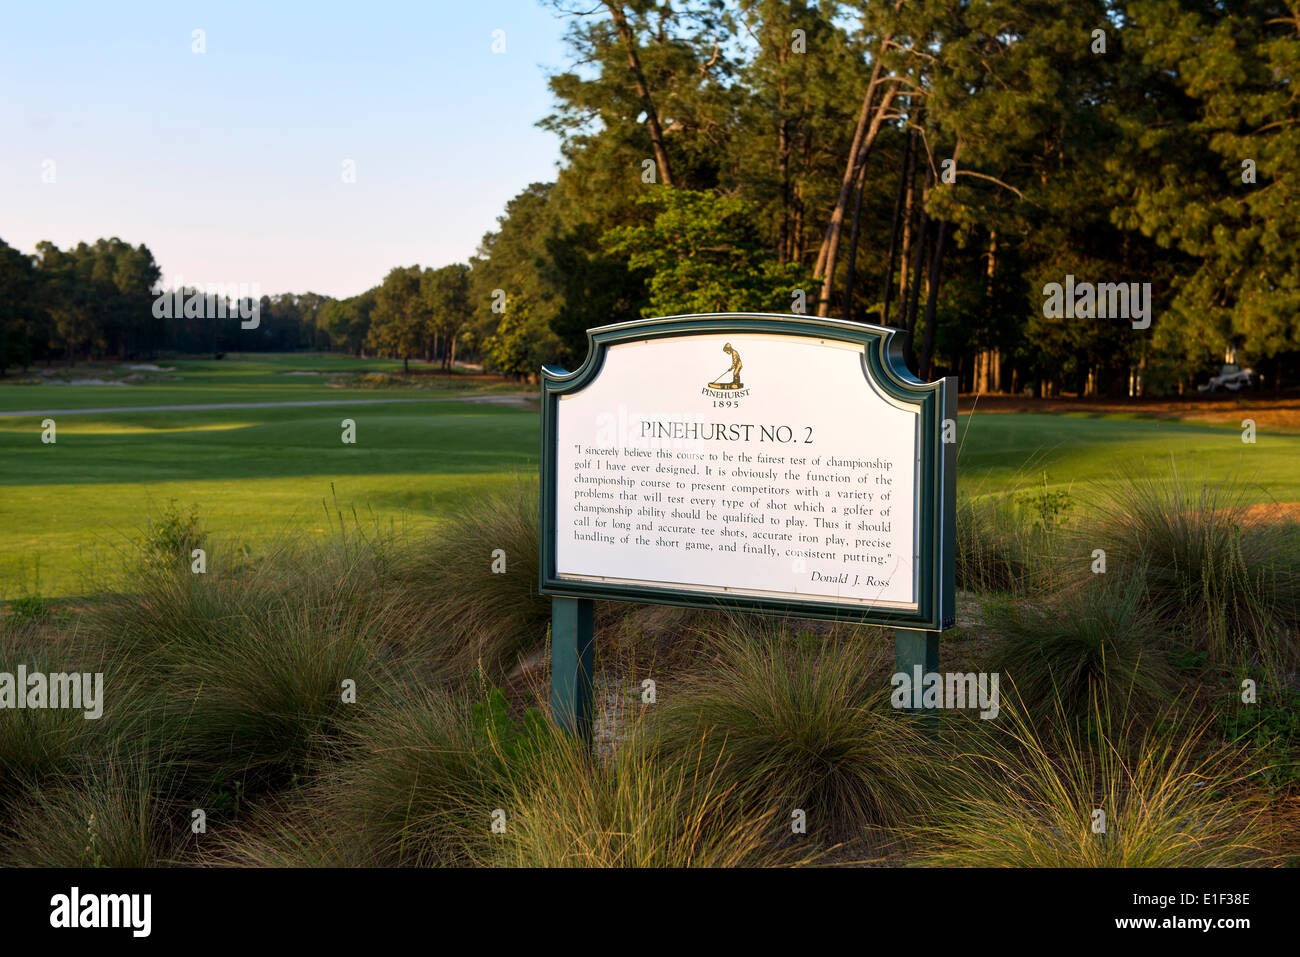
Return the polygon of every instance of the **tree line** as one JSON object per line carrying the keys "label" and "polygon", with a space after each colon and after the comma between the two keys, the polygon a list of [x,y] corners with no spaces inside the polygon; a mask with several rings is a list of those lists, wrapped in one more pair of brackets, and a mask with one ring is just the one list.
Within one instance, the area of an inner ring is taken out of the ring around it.
{"label": "tree line", "polygon": [[[233,348],[325,348],[451,363],[470,358],[513,376],[534,375],[543,363],[576,364],[585,355],[587,328],[642,316],[721,311],[803,312],[902,328],[907,362],[919,376],[958,375],[964,390],[1094,394],[1183,392],[1229,355],[1280,386],[1300,359],[1300,246],[1295,215],[1300,116],[1293,85],[1300,62],[1300,3],[1254,2],[1045,0],[813,3],[806,0],[610,0],[586,5],[550,0],[566,19],[571,64],[549,77],[555,108],[538,124],[560,137],[562,160],[554,182],[529,185],[511,201],[468,263],[393,269],[378,286],[348,300],[305,295],[266,299],[262,328],[249,333],[228,322]],[[108,354],[203,336],[151,325],[136,296],[153,265],[146,249],[103,240],[63,254],[44,243],[25,280],[11,277],[11,250],[0,248],[0,292],[25,282],[39,308],[19,316],[5,295],[5,348],[26,329],[33,353]]]}

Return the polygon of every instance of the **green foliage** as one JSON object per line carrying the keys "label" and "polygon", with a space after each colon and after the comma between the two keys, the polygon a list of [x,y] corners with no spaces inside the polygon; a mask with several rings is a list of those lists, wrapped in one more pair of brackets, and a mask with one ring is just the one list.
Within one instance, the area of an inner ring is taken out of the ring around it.
{"label": "green foliage", "polygon": [[993,498],[976,499],[962,495],[957,503],[955,536],[957,549],[955,571],[957,587],[965,590],[1007,592],[1016,590],[1025,583],[1029,571],[1025,530],[1005,501]]}
{"label": "green foliage", "polygon": [[471,707],[471,718],[480,731],[484,744],[491,745],[500,756],[507,767],[517,764],[524,756],[546,746],[552,736],[552,729],[545,714],[536,708],[529,708],[524,711],[521,722],[516,722],[510,715],[504,692],[499,688],[492,688],[485,700],[474,702]]}
{"label": "green foliage", "polygon": [[120,355],[145,348],[146,343],[157,340],[162,321],[152,313],[153,289],[162,275],[149,250],[142,244],[135,248],[115,237],[97,240],[92,246],[82,242],[64,252],[47,240],[37,244],[36,268],[40,279],[39,308],[46,317],[47,355],[60,352],[70,360],[108,353]]}
{"label": "green foliage", "polygon": [[1030,492],[1022,493],[1016,497],[1017,504],[1031,516],[1033,526],[1048,534],[1057,530],[1062,524],[1066,515],[1074,506],[1069,490],[1048,488],[1047,475],[1044,471],[1042,488]]}
{"label": "green foliage", "polygon": [[489,367],[511,377],[522,378],[538,376],[542,367],[559,349],[559,342],[546,325],[542,313],[526,298],[505,299],[505,310],[494,332],[485,339],[483,345],[485,361]]}
{"label": "green foliage", "polygon": [[1300,691],[1283,689],[1273,694],[1263,694],[1255,704],[1243,704],[1239,690],[1232,692],[1225,707],[1217,713],[1216,728],[1227,739],[1240,742],[1247,747],[1259,768],[1257,777],[1272,788],[1283,789],[1300,785]]}
{"label": "green foliage", "polygon": [[42,622],[47,620],[54,605],[52,601],[37,594],[27,594],[11,600],[9,604],[9,611],[17,622]]}
{"label": "green foliage", "polygon": [[182,565],[189,566],[193,550],[202,547],[207,535],[200,522],[198,504],[192,504],[187,512],[182,512],[173,498],[162,510],[158,518],[151,517],[140,543],[146,562],[156,567]]}
{"label": "green foliage", "polygon": [[429,311],[427,303],[420,294],[421,270],[418,266],[392,269],[376,292],[374,309],[366,343],[372,349],[407,360],[423,350],[428,338]]}
{"label": "green foliage", "polygon": [[605,242],[610,251],[627,255],[630,267],[651,271],[649,304],[642,310],[646,316],[737,311],[762,312],[790,312],[796,290],[802,290],[806,300],[814,296],[817,286],[810,273],[796,263],[780,263],[765,247],[755,223],[755,207],[743,199],[681,189],[656,191],[643,195],[637,202],[651,206],[656,212],[652,225],[617,227],[606,233]]}
{"label": "green foliage", "polygon": [[360,295],[343,300],[329,300],[322,305],[319,317],[320,326],[336,344],[346,349],[355,355],[359,355],[368,335],[375,303],[375,290],[371,289]]}
{"label": "green foliage", "polygon": [[560,306],[557,296],[555,270],[549,267],[548,245],[560,227],[551,184],[531,184],[508,202],[496,230],[486,234],[470,263],[469,290],[471,313],[469,336],[486,363],[513,376],[536,374],[544,362],[552,362],[558,357],[559,343],[550,328]]}
{"label": "green foliage", "polygon": [[581,223],[577,227],[548,239],[546,244],[547,264],[545,271],[561,301],[549,326],[559,340],[568,368],[576,368],[587,355],[587,330],[600,326],[639,318],[644,300],[643,270],[630,270],[624,258],[606,253],[599,240],[599,229],[592,223]]}
{"label": "green foliage", "polygon": [[435,349],[441,356],[444,371],[450,371],[454,356],[456,339],[468,321],[471,309],[470,298],[470,268],[467,264],[457,263],[437,269],[426,270],[421,277],[420,293],[427,306],[429,317],[429,330],[435,340]]}
{"label": "green foliage", "polygon": [[1290,90],[1300,76],[1296,19],[1264,3],[1208,8],[1166,0],[1148,0],[1129,7],[1131,48],[1141,51],[1142,68],[1160,79],[1154,91],[1145,89],[1133,112],[1119,118],[1123,145],[1110,158],[1106,168],[1116,183],[1115,193],[1129,199],[1113,211],[1116,221],[1187,255],[1192,263],[1178,284],[1158,344],[1176,353],[1206,358],[1206,344],[1238,343],[1245,363],[1300,349],[1300,327],[1293,320],[1300,302],[1300,232],[1288,210],[1295,207],[1300,186],[1289,160],[1300,147]]}

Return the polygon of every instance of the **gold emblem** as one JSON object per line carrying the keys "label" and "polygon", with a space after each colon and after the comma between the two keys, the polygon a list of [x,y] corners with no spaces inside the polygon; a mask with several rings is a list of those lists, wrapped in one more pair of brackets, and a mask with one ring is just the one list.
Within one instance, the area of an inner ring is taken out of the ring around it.
{"label": "gold emblem", "polygon": [[708,383],[708,388],[717,390],[732,391],[743,389],[743,384],[740,379],[740,372],[742,365],[740,356],[730,343],[726,343],[722,350],[731,356],[731,364],[728,370],[719,376],[719,380],[724,379],[728,374],[732,377],[730,382],[717,381]]}

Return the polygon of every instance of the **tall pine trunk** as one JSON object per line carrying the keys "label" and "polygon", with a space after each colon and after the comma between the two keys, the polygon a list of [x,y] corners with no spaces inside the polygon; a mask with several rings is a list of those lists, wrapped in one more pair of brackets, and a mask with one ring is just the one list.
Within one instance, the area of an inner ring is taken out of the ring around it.
{"label": "tall pine trunk", "polygon": [[901,268],[898,276],[899,290],[899,304],[901,312],[900,325],[905,328],[910,328],[908,314],[909,296],[910,290],[909,275],[915,253],[914,248],[918,214],[916,207],[916,165],[919,149],[916,140],[917,133],[913,130],[910,135],[911,149],[906,168],[906,189],[904,202],[903,231],[901,246]]}
{"label": "tall pine trunk", "polygon": [[927,258],[927,244],[929,221],[926,209],[926,203],[932,184],[932,170],[927,169],[925,181],[919,200],[919,219],[913,252],[913,266],[905,315],[905,327],[907,331],[905,354],[908,366],[917,369],[917,356],[914,339],[917,325],[917,312],[919,304],[919,295],[922,279],[922,271]]}
{"label": "tall pine trunk", "polygon": [[622,2],[605,1],[605,5],[610,12],[616,29],[625,46],[629,69],[633,75],[636,91],[646,115],[646,125],[650,135],[660,176],[665,185],[672,186],[673,182],[658,114],[648,88],[638,54],[634,36],[625,14]]}
{"label": "tall pine trunk", "polygon": [[857,250],[858,246],[862,196],[864,189],[866,174],[866,164],[860,170],[856,185],[854,206],[849,247],[843,303],[843,318],[847,321],[853,321],[853,292]]}
{"label": "tall pine trunk", "polygon": [[920,378],[924,381],[930,381],[937,319],[937,301],[940,283],[941,267],[945,249],[945,241],[948,224],[946,220],[940,220],[932,254],[927,281],[927,300],[925,312],[925,327],[923,348],[920,363]]}
{"label": "tall pine trunk", "polygon": [[[991,228],[988,239],[985,285],[985,328],[987,333],[992,330],[995,318],[995,302],[994,281],[996,269],[997,243],[997,231]],[[995,383],[997,376],[996,369],[998,362],[996,351],[989,347],[982,350],[977,356],[976,375],[972,385],[974,393],[979,394],[997,390]]]}
{"label": "tall pine trunk", "polygon": [[892,221],[888,261],[883,290],[881,315],[880,320],[882,325],[888,325],[889,308],[897,263],[909,164],[911,157],[913,137],[910,130],[905,137],[899,177],[899,181]]}
{"label": "tall pine trunk", "polygon": [[[819,254],[814,276],[822,281],[818,301],[818,316],[828,316],[843,224],[852,187],[877,137],[887,111],[894,98],[895,78],[883,76],[883,62],[878,52],[858,118],[839,192]],[[882,51],[890,38],[886,36],[880,45]]]}

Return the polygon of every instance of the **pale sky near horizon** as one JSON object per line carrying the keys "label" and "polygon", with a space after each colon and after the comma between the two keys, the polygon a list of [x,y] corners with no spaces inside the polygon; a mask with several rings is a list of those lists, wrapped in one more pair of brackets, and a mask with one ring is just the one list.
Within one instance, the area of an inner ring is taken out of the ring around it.
{"label": "pale sky near horizon", "polygon": [[[437,266],[467,260],[512,197],[530,183],[554,179],[559,140],[533,125],[552,109],[547,73],[566,66],[563,19],[536,0],[376,0],[370,4],[260,2],[74,2],[7,5],[0,32],[0,239],[27,254],[46,238],[62,248],[111,236],[151,248],[167,284],[258,283],[262,294],[311,291],[343,298],[366,290],[397,265]],[[505,31],[505,53],[493,53],[494,30]],[[193,31],[202,29],[206,53],[193,53]],[[343,182],[346,160],[355,163],[355,182]]]}

